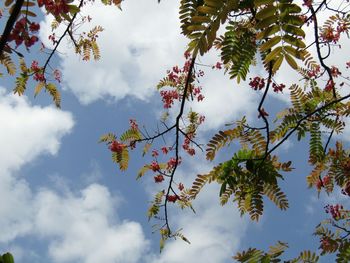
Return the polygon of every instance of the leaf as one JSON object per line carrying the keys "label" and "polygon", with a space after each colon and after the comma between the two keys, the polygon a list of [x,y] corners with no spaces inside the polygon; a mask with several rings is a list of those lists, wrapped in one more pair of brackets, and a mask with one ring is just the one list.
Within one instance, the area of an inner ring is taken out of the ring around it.
{"label": "leaf", "polygon": [[34,92],[34,97],[36,97],[45,86],[45,82],[39,82],[36,86]]}
{"label": "leaf", "polygon": [[277,25],[273,25],[269,27],[258,33],[256,37],[257,39],[258,40],[259,40],[269,37],[269,36],[274,34],[278,32],[280,29],[281,28]]}
{"label": "leaf", "polygon": [[144,146],[142,154],[142,156],[145,156],[149,150],[152,145],[151,143],[146,143]]}
{"label": "leaf", "polygon": [[274,36],[274,37],[270,39],[261,45],[260,48],[261,52],[263,52],[271,48],[280,42],[282,38],[280,37],[282,36]]}
{"label": "leaf", "polygon": [[29,1],[25,1],[23,4],[23,6],[29,6],[27,7],[34,6],[35,6],[35,3]]}
{"label": "leaf", "polygon": [[144,165],[138,172],[138,174],[137,179],[138,179],[144,176],[144,175],[147,171],[151,170],[151,167],[148,165]]}
{"label": "leaf", "polygon": [[257,23],[256,28],[259,29],[263,29],[270,26],[275,24],[278,20],[278,16],[273,16],[269,17]]}
{"label": "leaf", "polygon": [[2,255],[3,262],[6,263],[14,263],[14,259],[11,253],[6,253]]}
{"label": "leaf", "polygon": [[281,56],[280,53],[282,52],[282,48],[283,47],[279,46],[277,47],[270,52],[268,54],[265,58],[264,62],[267,63],[269,63],[271,61],[277,59],[275,58]]}
{"label": "leaf", "polygon": [[45,85],[45,89],[49,92],[52,97],[54,102],[55,102],[56,107],[60,108],[60,104],[61,100],[60,94],[56,87],[53,83],[49,83]]}
{"label": "leaf", "polygon": [[14,1],[15,0],[5,0],[5,6],[7,7],[11,5]]}
{"label": "leaf", "polygon": [[273,64],[272,70],[273,74],[277,72],[281,65],[283,61],[283,56],[279,56]]}
{"label": "leaf", "polygon": [[68,5],[69,11],[71,15],[73,15],[79,12],[80,12],[80,8],[78,6],[74,5]]}
{"label": "leaf", "polygon": [[264,8],[255,15],[255,18],[259,20],[262,20],[275,15],[276,11],[277,11],[277,7],[272,5],[270,5]]}
{"label": "leaf", "polygon": [[298,69],[298,66],[296,62],[289,54],[285,53],[284,56],[288,64],[294,69]]}
{"label": "leaf", "polygon": [[37,15],[35,13],[28,10],[21,10],[21,13],[27,16],[36,17]]}
{"label": "leaf", "polygon": [[217,13],[217,9],[211,7],[205,6],[199,6],[197,9],[197,11],[201,13],[206,14],[216,15]]}

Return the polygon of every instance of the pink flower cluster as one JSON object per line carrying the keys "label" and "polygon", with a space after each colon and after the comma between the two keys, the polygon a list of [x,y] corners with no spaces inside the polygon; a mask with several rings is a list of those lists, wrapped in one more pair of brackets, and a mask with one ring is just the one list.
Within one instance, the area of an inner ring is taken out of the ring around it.
{"label": "pink flower cluster", "polygon": [[9,36],[9,42],[14,41],[18,47],[20,45],[24,42],[24,45],[28,48],[35,44],[38,40],[38,37],[33,34],[37,33],[40,28],[40,25],[36,23],[32,22],[31,22],[25,17],[23,17],[17,21],[12,31]]}

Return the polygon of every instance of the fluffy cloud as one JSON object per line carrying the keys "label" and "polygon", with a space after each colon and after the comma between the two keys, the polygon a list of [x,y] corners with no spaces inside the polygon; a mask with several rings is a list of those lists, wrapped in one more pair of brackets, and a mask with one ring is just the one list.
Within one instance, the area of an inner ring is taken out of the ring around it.
{"label": "fluffy cloud", "polygon": [[[34,191],[26,180],[19,176],[21,167],[46,153],[53,155],[59,150],[60,142],[63,136],[72,130],[74,122],[71,114],[51,107],[32,106],[25,98],[7,94],[1,88],[0,109],[0,121],[2,125],[2,130],[0,154],[2,157],[0,161],[0,192],[4,201],[0,203],[0,224],[2,229],[0,239],[1,247],[16,248],[11,251],[15,254],[16,262],[20,262],[27,250],[16,245],[17,237],[42,238],[48,245],[48,254],[53,262],[82,262],[87,263],[101,261],[108,263],[117,262],[138,262],[141,255],[148,247],[148,242],[145,238],[139,223],[119,220],[115,215],[121,197],[113,196],[106,187],[98,184],[91,184],[77,194],[66,189],[62,195],[51,189],[47,188]],[[41,257],[46,255],[44,251],[40,251]]]}
{"label": "fluffy cloud", "polygon": [[[155,92],[155,86],[164,73],[166,69],[181,60],[185,47],[185,43],[181,37],[178,19],[177,3],[172,1],[165,1],[158,5],[154,2],[140,1],[124,1],[122,13],[115,6],[107,7],[98,2],[94,2],[93,6],[87,5],[83,8],[83,12],[92,16],[92,22],[84,25],[79,30],[86,31],[99,24],[106,30],[99,35],[99,41],[102,58],[98,61],[84,62],[75,54],[71,44],[61,46],[61,64],[66,88],[73,92],[84,105],[100,99],[111,101],[121,99],[129,95],[141,99],[146,99]],[[52,18],[46,17],[46,21],[41,24],[42,32],[41,38],[49,47],[48,37]]]}
{"label": "fluffy cloud", "polygon": [[63,197],[49,190],[43,190],[37,195],[35,204],[36,208],[35,227],[37,232],[42,236],[46,238],[50,238],[49,247],[49,254],[55,262],[81,262],[90,263],[99,261],[106,262],[138,262],[143,252],[147,249],[148,243],[144,237],[140,224],[126,221],[122,222],[117,222],[115,218],[113,200],[115,200],[106,187],[96,184],[91,184],[78,195],[69,194]]}
{"label": "fluffy cloud", "polygon": [[32,226],[30,219],[32,215],[31,205],[32,193],[26,181],[20,178],[13,177],[12,171],[18,171],[24,164],[32,161],[43,153],[55,154],[58,150],[61,137],[70,132],[74,123],[71,113],[61,111],[51,107],[47,107],[31,106],[25,98],[10,94],[6,94],[5,90],[0,88],[0,122],[2,127],[2,131],[0,139],[1,148],[0,149],[0,190],[2,197],[5,201],[0,203],[0,224],[2,228],[2,233],[0,237],[0,242],[6,242],[16,237],[29,232]]}
{"label": "fluffy cloud", "polygon": [[43,108],[38,106],[31,106],[25,98],[14,95],[7,95],[4,89],[0,89],[0,121],[2,128],[2,135],[0,138],[1,147],[0,152],[1,157],[0,162],[0,171],[14,170],[19,169],[22,165],[31,161],[44,152],[52,154],[56,154],[58,150],[62,136],[70,132],[73,126],[74,122],[71,114],[52,107],[47,107]]}

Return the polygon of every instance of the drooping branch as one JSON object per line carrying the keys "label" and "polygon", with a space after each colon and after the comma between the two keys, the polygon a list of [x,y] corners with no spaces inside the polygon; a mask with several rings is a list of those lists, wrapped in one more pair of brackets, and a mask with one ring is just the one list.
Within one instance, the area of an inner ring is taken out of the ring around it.
{"label": "drooping branch", "polygon": [[267,154],[269,155],[275,150],[289,138],[299,127],[302,123],[304,121],[312,116],[318,112],[319,112],[333,105],[349,98],[350,98],[350,94],[347,95],[332,101],[322,106],[307,114],[298,120],[295,126],[292,130],[290,130],[288,134],[282,138],[280,142],[277,143],[274,147],[269,150]]}
{"label": "drooping branch", "polygon": [[[71,20],[67,26],[65,30],[61,36],[56,43],[54,48],[53,49],[50,53],[50,54],[45,63],[43,67],[44,74],[47,67],[48,66],[51,59],[57,50],[61,42],[66,35],[67,34],[69,34],[74,21],[75,20],[78,13],[75,13],[71,19]],[[80,0],[79,6],[77,7],[81,8],[84,2],[84,0]]]}
{"label": "drooping branch", "polygon": [[2,56],[5,47],[15,23],[19,15],[23,5],[24,1],[25,0],[16,0],[11,14],[7,21],[6,25],[4,29],[3,33],[0,38],[0,57]]}
{"label": "drooping branch", "polygon": [[[166,192],[166,196],[168,196],[170,192],[171,191],[175,173],[179,163],[179,149],[180,129],[180,121],[184,111],[186,97],[191,83],[192,73],[193,72],[195,63],[196,57],[193,57],[189,68],[183,93],[180,109],[178,114],[176,118],[176,124],[175,151],[175,164],[171,173],[168,188]],[[167,205],[168,201],[166,197],[164,204],[165,220],[165,225],[168,231],[169,236],[171,236],[171,230],[169,225]]]}

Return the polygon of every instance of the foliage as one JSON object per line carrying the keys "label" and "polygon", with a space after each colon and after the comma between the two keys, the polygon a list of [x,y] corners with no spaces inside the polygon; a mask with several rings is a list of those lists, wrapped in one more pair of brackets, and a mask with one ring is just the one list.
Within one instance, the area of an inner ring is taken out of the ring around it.
{"label": "foliage", "polygon": [[[205,188],[205,184],[214,183],[218,185],[221,205],[226,205],[230,199],[237,205],[241,215],[248,214],[252,220],[259,220],[264,211],[264,197],[269,198],[281,211],[289,208],[288,198],[279,183],[291,169],[291,160],[281,161],[277,149],[293,136],[309,145],[308,163],[313,169],[307,177],[307,186],[330,194],[340,190],[346,197],[350,195],[350,156],[342,141],[333,142],[334,133],[341,134],[346,126],[345,121],[350,114],[350,94],[344,94],[340,87],[349,85],[349,77],[342,74],[338,68],[342,67],[350,68],[350,61],[346,65],[327,65],[327,58],[332,55],[332,50],[340,47],[339,42],[342,37],[348,37],[350,26],[349,8],[343,3],[333,8],[332,1],[314,2],[310,0],[299,1],[287,0],[278,1],[270,0],[181,0],[179,4],[179,16],[182,32],[189,40],[183,67],[174,66],[156,87],[160,94],[165,113],[161,121],[162,127],[152,134],[145,128],[140,129],[135,119],[130,121],[130,127],[119,136],[109,133],[101,137],[100,142],[105,143],[111,152],[112,159],[122,171],[127,171],[131,153],[137,146],[142,145],[142,155],[153,159],[142,166],[136,178],[140,179],[152,174],[154,181],[161,189],[156,192],[147,213],[149,219],[156,220],[161,250],[169,238],[179,238],[189,243],[181,230],[173,230],[169,222],[169,206],[176,203],[182,209],[188,208],[194,211],[192,203]],[[42,0],[37,2],[6,0],[4,5],[8,16],[8,22],[0,39],[0,61],[8,75],[16,76],[14,92],[20,95],[25,94],[30,77],[37,82],[34,95],[46,90],[59,108],[61,99],[56,84],[61,82],[58,70],[48,71],[51,59],[64,37],[70,39],[77,53],[85,60],[101,58],[97,40],[98,34],[104,30],[99,25],[76,37],[72,34],[78,25],[77,17],[84,0],[77,5],[72,1],[59,1]],[[206,159],[214,164],[209,172],[197,175],[193,180],[192,186],[187,189],[179,179],[176,172],[179,165],[188,157],[203,149],[197,141],[198,130],[206,117],[184,106],[190,103],[199,103],[204,100],[199,80],[205,73],[196,59],[212,51],[215,47],[218,51],[220,61],[210,66],[217,71],[221,69],[239,84],[246,83],[261,95],[256,114],[256,119],[250,122],[244,116],[226,129],[218,131],[206,145]],[[316,262],[323,254],[335,254],[337,262],[350,262],[350,241],[349,212],[340,203],[326,206],[326,212],[331,216],[316,227],[314,235],[320,238],[320,254],[305,250],[297,257],[286,262]],[[54,47],[48,54],[46,61],[41,65],[35,60],[27,67],[26,56],[17,50],[22,44],[26,51],[36,46],[39,25],[35,21],[34,6],[43,7],[47,13],[55,17],[50,38]],[[280,94],[287,90],[285,84],[274,81],[284,63],[300,78],[288,87],[290,105],[272,117],[266,108],[266,99],[273,92]],[[233,258],[239,262],[279,262],[288,245],[280,241],[267,252],[253,248],[236,254]],[[225,149],[234,150],[226,161],[218,162],[220,150]],[[247,79],[253,66],[262,69],[261,74]],[[102,0],[105,5],[115,5],[121,9],[121,0],[110,1]],[[58,39],[55,34],[59,26],[65,28],[64,32]],[[177,115],[169,121],[170,109],[177,111]],[[320,17],[328,15],[325,22],[319,26]],[[79,23],[86,23],[89,17],[81,17]],[[312,35],[306,36],[306,27],[311,29]],[[172,143],[166,143],[165,137],[171,138]],[[255,126],[259,121],[263,126]],[[161,138],[165,143],[160,145]]]}
{"label": "foliage", "polygon": [[4,255],[0,255],[0,263],[14,263],[14,259],[11,253],[7,252],[7,253],[2,254]]}

